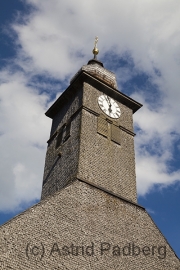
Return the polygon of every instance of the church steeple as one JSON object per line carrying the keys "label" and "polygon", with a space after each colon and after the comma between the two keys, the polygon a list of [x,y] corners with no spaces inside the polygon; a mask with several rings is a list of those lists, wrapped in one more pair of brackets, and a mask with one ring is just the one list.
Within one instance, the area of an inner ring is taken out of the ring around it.
{"label": "church steeple", "polygon": [[47,116],[53,119],[50,137],[48,144],[45,167],[42,194],[42,199],[61,189],[75,181],[82,181],[86,182],[134,202],[137,202],[136,193],[135,160],[134,159],[134,142],[133,121],[132,116],[142,105],[129,97],[118,91],[116,78],[114,73],[104,68],[102,63],[96,59],[99,51],[97,47],[97,38],[93,51],[94,57],[75,74],[71,81],[69,86],[64,92],[49,109],[46,113]]}

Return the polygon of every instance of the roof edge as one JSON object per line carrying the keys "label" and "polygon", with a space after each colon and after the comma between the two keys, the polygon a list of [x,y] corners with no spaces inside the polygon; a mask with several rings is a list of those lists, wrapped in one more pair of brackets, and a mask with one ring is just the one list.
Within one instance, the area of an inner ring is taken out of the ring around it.
{"label": "roof edge", "polygon": [[83,84],[83,82],[86,82],[103,91],[108,95],[117,100],[131,109],[132,109],[133,113],[134,113],[143,106],[142,104],[136,101],[125,94],[116,89],[102,81],[98,78],[94,77],[82,69],[77,76],[73,81],[67,88],[45,113],[45,115],[49,117],[49,118],[53,118],[55,114],[59,111],[60,106],[67,100],[68,100],[71,95],[70,94],[73,90],[74,94],[77,91],[79,84]]}

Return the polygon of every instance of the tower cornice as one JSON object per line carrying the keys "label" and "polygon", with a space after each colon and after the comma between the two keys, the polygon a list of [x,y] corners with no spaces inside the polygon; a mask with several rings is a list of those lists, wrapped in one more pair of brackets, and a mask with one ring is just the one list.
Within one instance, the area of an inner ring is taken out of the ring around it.
{"label": "tower cornice", "polygon": [[61,107],[72,95],[76,90],[77,89],[82,86],[84,82],[88,83],[94,87],[98,88],[99,90],[115,99],[130,108],[133,112],[134,113],[143,106],[142,105],[142,104],[129,97],[115,88],[112,87],[108,85],[103,81],[102,81],[98,78],[96,78],[85,71],[83,70],[82,69],[73,81],[69,86],[61,95],[55,102],[47,111],[47,112],[44,114],[50,118],[53,118],[55,114],[59,111]]}

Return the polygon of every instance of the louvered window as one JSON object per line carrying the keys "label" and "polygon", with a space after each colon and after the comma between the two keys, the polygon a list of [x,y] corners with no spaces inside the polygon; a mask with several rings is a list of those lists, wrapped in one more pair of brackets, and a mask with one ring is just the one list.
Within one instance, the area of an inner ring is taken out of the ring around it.
{"label": "louvered window", "polygon": [[111,127],[111,140],[116,143],[119,144],[121,143],[121,129],[118,127],[112,124]]}
{"label": "louvered window", "polygon": [[97,132],[102,135],[106,137],[108,137],[108,122],[106,121],[107,120],[100,117],[96,118],[98,119],[97,126]]}

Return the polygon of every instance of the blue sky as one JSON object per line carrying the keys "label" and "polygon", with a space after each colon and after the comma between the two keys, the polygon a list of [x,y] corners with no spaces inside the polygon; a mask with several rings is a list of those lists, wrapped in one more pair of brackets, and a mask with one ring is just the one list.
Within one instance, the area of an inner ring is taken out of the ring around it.
{"label": "blue sky", "polygon": [[180,20],[180,2],[175,0],[153,0],[149,1],[139,0],[115,0],[111,1],[103,0],[86,2],[81,0],[74,1],[48,0],[7,0],[0,3],[0,147],[1,151],[0,160],[0,225],[38,201],[40,197],[46,146],[46,142],[49,136],[51,121],[43,115],[46,110],[68,85],[71,78],[78,70],[92,58],[92,51],[95,35],[99,37],[99,59],[103,62],[105,67],[116,73],[119,90],[143,104],[142,108],[134,115],[136,162],[138,197],[138,202],[146,208],[179,257],[180,256],[180,116],[180,34],[179,30]]}

